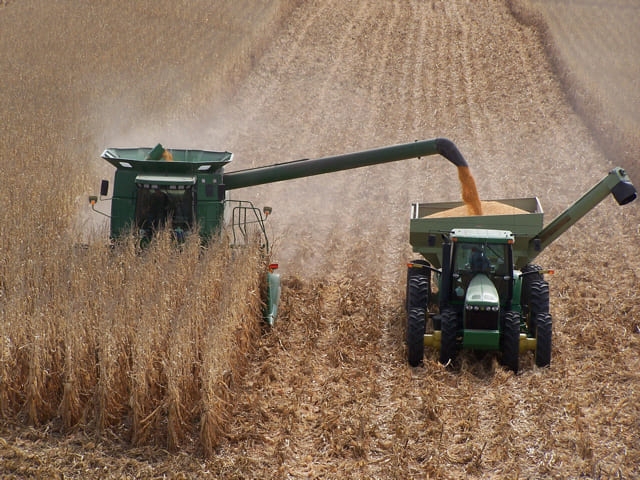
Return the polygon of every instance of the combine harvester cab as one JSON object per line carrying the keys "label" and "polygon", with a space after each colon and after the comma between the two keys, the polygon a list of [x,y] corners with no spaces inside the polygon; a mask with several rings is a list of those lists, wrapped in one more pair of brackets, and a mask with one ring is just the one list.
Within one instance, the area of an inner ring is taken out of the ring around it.
{"label": "combine harvester cab", "polygon": [[[552,319],[549,309],[549,286],[543,275],[551,272],[531,263],[539,253],[611,193],[621,206],[634,200],[638,194],[623,169],[615,168],[601,181],[543,229],[543,211],[538,198],[500,199],[482,203],[493,206],[494,212],[487,211],[485,215],[465,215],[463,202],[413,204],[410,222],[410,242],[414,251],[422,255],[422,259],[409,263],[407,277],[407,342],[409,363],[415,367],[423,361],[424,345],[440,349],[440,362],[445,365],[454,362],[459,349],[500,351],[502,365],[517,373],[520,352],[534,349],[536,366],[547,367],[551,360]],[[438,283],[438,295],[430,299],[432,271]],[[426,333],[427,321],[431,317],[430,333]],[[430,303],[436,314],[429,314]]]}

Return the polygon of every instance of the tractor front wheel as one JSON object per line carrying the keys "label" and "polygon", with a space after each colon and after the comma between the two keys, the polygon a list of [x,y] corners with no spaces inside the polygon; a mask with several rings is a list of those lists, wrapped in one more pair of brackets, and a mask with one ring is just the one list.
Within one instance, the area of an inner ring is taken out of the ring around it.
{"label": "tractor front wheel", "polygon": [[504,319],[504,327],[502,335],[502,356],[501,363],[507,368],[517,374],[519,362],[519,356],[520,316],[518,312],[512,311],[506,311]]}
{"label": "tractor front wheel", "polygon": [[540,313],[535,317],[536,329],[536,341],[535,362],[538,367],[549,367],[551,360],[552,336],[552,316],[548,313]]}
{"label": "tractor front wheel", "polygon": [[455,360],[457,356],[458,345],[457,344],[458,326],[457,315],[455,311],[446,307],[440,312],[441,334],[440,363],[446,366],[452,364]]}

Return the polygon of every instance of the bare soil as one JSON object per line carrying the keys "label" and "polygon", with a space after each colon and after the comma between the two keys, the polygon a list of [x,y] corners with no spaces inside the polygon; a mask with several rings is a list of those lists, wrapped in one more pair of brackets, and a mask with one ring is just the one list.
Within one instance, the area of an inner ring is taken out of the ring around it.
{"label": "bare soil", "polygon": [[[639,147],[632,134],[601,135],[617,110],[585,109],[580,106],[608,104],[606,95],[638,100],[638,75],[607,92],[586,82],[590,75],[573,52],[592,45],[589,33],[610,40],[606,58],[629,58],[631,72],[637,72],[638,36],[610,22],[592,22],[594,13],[638,19],[639,2],[454,0],[393,2],[335,0],[283,2],[247,10],[247,1],[217,8],[210,2],[115,2],[102,3],[17,1],[0,2],[0,81],[8,87],[0,92],[3,172],[5,181],[26,175],[8,160],[29,156],[39,159],[40,175],[56,170],[70,172],[53,187],[31,179],[30,201],[44,200],[38,186],[46,185],[74,217],[102,174],[109,174],[97,158],[103,147],[138,144],[230,150],[236,155],[230,170],[302,158],[312,158],[435,137],[451,138],[468,161],[482,199],[539,196],[548,222],[621,161],[630,171],[639,172],[637,163],[610,154],[603,141]],[[214,456],[205,459],[196,441],[172,453],[156,446],[133,447],[114,432],[99,436],[83,427],[62,433],[54,424],[26,427],[19,417],[0,423],[0,475],[7,478],[631,478],[640,477],[640,250],[640,218],[637,203],[621,208],[608,198],[535,260],[557,272],[550,279],[554,328],[552,365],[547,369],[536,369],[530,354],[521,359],[521,372],[517,377],[499,367],[492,356],[464,355],[460,371],[444,370],[435,351],[427,351],[423,367],[410,368],[405,359],[403,314],[406,262],[414,257],[407,239],[410,202],[460,201],[461,191],[455,168],[438,156],[246,189],[233,195],[274,207],[269,229],[284,280],[283,303],[277,327],[264,332],[253,349],[247,349],[248,371],[233,387],[232,416]],[[15,225],[20,206],[6,200],[3,225]],[[552,19],[562,17],[562,29],[573,33],[569,49]],[[638,118],[625,110],[626,131],[637,132]],[[11,239],[3,226],[3,249]]]}

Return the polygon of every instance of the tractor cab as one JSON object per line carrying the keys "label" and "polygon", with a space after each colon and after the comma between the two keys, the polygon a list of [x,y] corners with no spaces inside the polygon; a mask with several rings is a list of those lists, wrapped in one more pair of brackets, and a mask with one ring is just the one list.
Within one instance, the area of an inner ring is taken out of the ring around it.
{"label": "tractor cab", "polygon": [[512,246],[514,239],[513,234],[508,231],[477,229],[458,229],[451,232],[452,253],[450,301],[452,306],[456,305],[461,311],[465,334],[464,345],[480,349],[492,349],[498,346],[501,310],[511,301],[513,285],[513,275]]}

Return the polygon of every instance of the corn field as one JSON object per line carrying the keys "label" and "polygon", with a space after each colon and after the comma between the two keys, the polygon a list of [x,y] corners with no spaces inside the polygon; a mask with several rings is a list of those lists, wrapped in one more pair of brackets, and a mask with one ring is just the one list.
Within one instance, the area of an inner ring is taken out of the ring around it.
{"label": "corn field", "polygon": [[[154,146],[233,151],[228,171],[444,136],[453,140],[469,162],[483,210],[492,211],[491,198],[539,197],[549,222],[617,164],[625,168],[638,187],[638,7],[637,0],[556,2],[539,0],[281,1],[103,2],[8,0],[0,3],[0,477],[11,478],[633,478],[640,476],[640,397],[639,202],[620,208],[608,198],[536,259],[557,273],[549,278],[554,325],[551,367],[541,370],[526,353],[517,377],[501,368],[495,357],[463,352],[458,372],[442,369],[436,351],[427,350],[421,368],[407,366],[403,308],[407,260],[414,258],[407,238],[411,202],[457,201],[466,173],[435,157],[234,191],[243,198],[274,207],[268,224],[275,258],[266,258],[257,244],[231,249],[225,233],[204,247],[195,235],[178,247],[165,231],[141,252],[133,234],[110,245],[105,218],[91,210],[86,198],[114,171],[99,158],[104,148]],[[282,304],[275,329],[264,329],[261,321],[264,272],[268,261],[278,261],[283,278]],[[108,201],[97,206],[108,214]]]}

